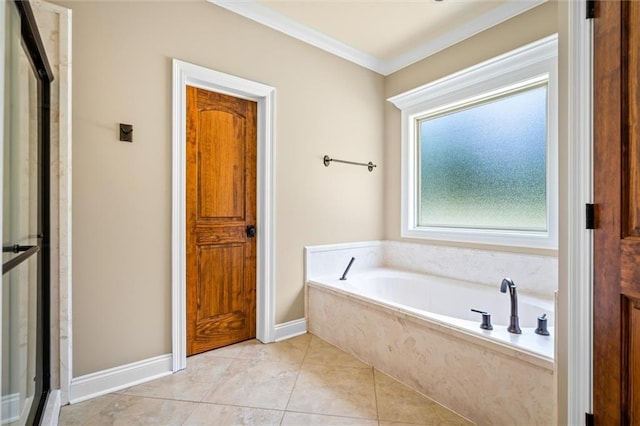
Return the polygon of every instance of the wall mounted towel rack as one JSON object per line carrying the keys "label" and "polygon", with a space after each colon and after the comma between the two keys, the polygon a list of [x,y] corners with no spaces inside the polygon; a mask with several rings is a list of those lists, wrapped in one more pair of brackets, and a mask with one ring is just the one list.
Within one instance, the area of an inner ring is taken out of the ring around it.
{"label": "wall mounted towel rack", "polygon": [[330,156],[326,155],[325,155],[323,159],[323,162],[326,167],[328,167],[332,161],[347,164],[353,165],[364,166],[368,168],[369,172],[373,172],[373,168],[377,167],[377,165],[372,163],[371,161],[367,163],[363,163],[343,160],[331,158]]}

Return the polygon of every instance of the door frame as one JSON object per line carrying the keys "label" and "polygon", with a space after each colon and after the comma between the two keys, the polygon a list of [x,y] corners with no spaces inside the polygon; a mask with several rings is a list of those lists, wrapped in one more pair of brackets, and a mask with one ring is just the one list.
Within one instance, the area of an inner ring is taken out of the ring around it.
{"label": "door frame", "polygon": [[585,204],[593,202],[593,19],[586,18],[587,0],[578,0],[568,5],[568,103],[568,215],[565,222],[568,232],[566,241],[567,253],[566,261],[567,290],[559,309],[566,309],[566,323],[556,341],[557,346],[562,341],[566,342],[566,378],[566,383],[558,382],[558,390],[566,389],[567,417],[568,424],[584,424],[585,413],[591,413],[593,404],[593,376],[592,372],[593,352],[593,231],[586,228]]}
{"label": "door frame", "polygon": [[275,236],[274,157],[275,88],[267,85],[220,72],[179,60],[173,58],[173,93],[172,220],[172,364],[174,372],[186,368],[186,86],[188,85],[257,102],[257,244],[256,289],[256,338],[264,343],[275,342]]}

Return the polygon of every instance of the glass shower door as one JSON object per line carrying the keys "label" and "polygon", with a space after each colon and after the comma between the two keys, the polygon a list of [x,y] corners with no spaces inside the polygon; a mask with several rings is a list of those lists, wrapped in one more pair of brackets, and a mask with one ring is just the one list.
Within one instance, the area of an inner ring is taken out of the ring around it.
{"label": "glass shower door", "polygon": [[1,425],[23,425],[34,422],[42,393],[42,320],[41,316],[42,264],[40,249],[40,239],[42,218],[41,175],[41,147],[40,80],[36,74],[22,37],[22,18],[16,5],[12,2],[2,2],[0,7],[5,7],[5,81],[3,153],[2,264],[2,353],[1,388],[2,394]]}

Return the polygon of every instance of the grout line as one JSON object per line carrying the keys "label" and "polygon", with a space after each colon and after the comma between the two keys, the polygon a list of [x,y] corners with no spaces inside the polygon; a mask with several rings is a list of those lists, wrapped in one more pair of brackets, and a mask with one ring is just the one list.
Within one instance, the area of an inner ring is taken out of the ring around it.
{"label": "grout line", "polygon": [[376,375],[375,373],[376,371],[374,367],[371,367],[372,371],[373,381],[374,392],[374,396],[376,408],[376,419],[378,423],[379,426],[380,424],[380,416],[379,412],[378,395],[376,383]]}
{"label": "grout line", "polygon": [[255,410],[260,410],[275,411],[284,413],[285,411],[284,409],[276,408],[270,408],[262,407],[247,405],[241,405],[229,403],[211,402],[204,401],[198,404],[225,406],[239,408],[245,408]]}
{"label": "grout line", "polygon": [[286,410],[285,413],[293,413],[313,415],[317,416],[330,417],[344,418],[347,419],[362,420],[377,421],[376,419],[365,417],[357,417],[345,415],[329,414],[325,414],[321,413],[311,412],[295,410]]}
{"label": "grout line", "polygon": [[220,384],[220,379],[221,379],[228,374],[230,368],[236,361],[236,359],[226,358],[227,359],[231,359],[231,361],[225,368],[223,372],[219,375],[215,381],[215,383],[210,387],[208,391],[204,393],[199,402],[202,403],[206,397],[216,390]]}
{"label": "grout line", "polygon": [[285,406],[285,413],[282,418],[280,423],[282,426],[282,423],[286,414],[286,412],[291,401],[291,398],[295,389],[301,371],[310,348],[311,342],[312,338],[313,340],[313,335],[309,334],[310,337],[303,357],[302,360],[299,365],[295,380],[290,392],[287,402]]}
{"label": "grout line", "polygon": [[167,401],[184,402],[189,403],[198,404],[201,402],[194,400],[183,399],[175,398],[171,398],[155,396],[142,395],[130,394],[121,394],[116,396],[119,396],[117,397],[124,396],[134,398],[150,399],[157,400]]}
{"label": "grout line", "polygon": [[183,426],[186,424],[189,419],[193,414],[198,407],[199,407],[200,403],[196,403],[196,404],[193,408],[189,414],[182,423]]}
{"label": "grout line", "polygon": [[204,401],[198,405],[214,405],[224,407],[245,408],[253,410],[258,410],[273,411],[278,412],[285,413],[285,410],[283,409],[272,408],[258,407],[243,405],[232,404],[213,402],[209,402]]}
{"label": "grout line", "polygon": [[311,344],[311,343],[315,336],[316,339],[317,337],[312,334],[307,332],[306,334],[307,334],[310,336],[309,341],[305,350],[305,354],[303,358],[303,362],[304,361],[304,357],[305,359],[309,351]]}

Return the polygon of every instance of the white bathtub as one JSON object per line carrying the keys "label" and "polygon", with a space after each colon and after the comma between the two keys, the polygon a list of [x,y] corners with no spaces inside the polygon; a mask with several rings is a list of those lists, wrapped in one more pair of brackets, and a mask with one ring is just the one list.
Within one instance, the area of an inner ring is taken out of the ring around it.
{"label": "white bathtub", "polygon": [[[556,425],[556,381],[553,344],[555,340],[553,295],[557,284],[557,258],[384,241],[309,247],[305,248],[305,294],[307,329],[314,334],[480,425]],[[510,296],[499,292],[499,286],[505,272],[509,270],[518,288],[519,313],[522,335],[506,332],[510,314]],[[481,315],[471,312],[471,308],[491,312],[494,329],[490,332],[480,329]],[[534,334],[538,316],[547,313],[550,337]],[[338,279],[352,257],[357,258],[345,282]],[[419,268],[420,273],[408,272],[402,268]],[[533,296],[537,292],[548,296]]]}
{"label": "white bathtub", "polygon": [[[491,340],[515,347],[523,351],[552,360],[554,351],[554,301],[552,297],[545,298],[522,293],[518,293],[518,310],[522,335],[507,332],[510,315],[510,299],[508,294],[499,293],[501,277],[495,286],[490,286],[442,277],[387,268],[377,268],[350,275],[343,281],[335,277],[316,278],[312,281],[316,284],[322,286],[379,304],[389,306],[400,311]],[[484,330],[480,328],[481,314],[471,312],[472,308],[490,313],[494,330]],[[537,318],[546,313],[549,336],[537,335],[534,331],[537,326]]]}

